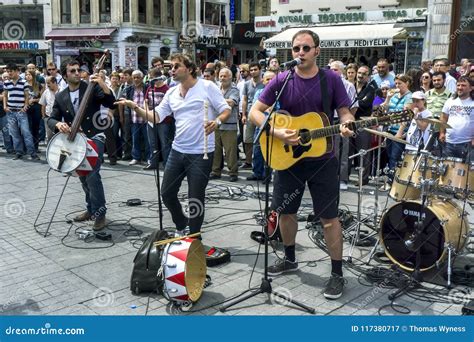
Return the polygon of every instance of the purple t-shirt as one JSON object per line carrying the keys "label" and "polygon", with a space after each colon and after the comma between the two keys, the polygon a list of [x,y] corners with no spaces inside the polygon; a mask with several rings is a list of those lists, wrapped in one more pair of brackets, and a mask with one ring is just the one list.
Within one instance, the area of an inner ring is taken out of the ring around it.
{"label": "purple t-shirt", "polygon": [[[323,103],[321,98],[320,77],[320,71],[315,77],[308,79],[303,79],[295,73],[293,77],[289,81],[279,101],[280,109],[288,112],[293,116],[300,116],[309,112],[323,112]],[[332,125],[333,124],[334,110],[343,107],[349,107],[351,103],[341,79],[337,74],[329,70],[325,70],[328,90],[327,91],[329,98],[330,113],[326,113]],[[290,71],[286,71],[278,74],[265,88],[259,98],[259,101],[269,106],[273,104],[276,98],[276,93],[283,85],[285,76]]]}

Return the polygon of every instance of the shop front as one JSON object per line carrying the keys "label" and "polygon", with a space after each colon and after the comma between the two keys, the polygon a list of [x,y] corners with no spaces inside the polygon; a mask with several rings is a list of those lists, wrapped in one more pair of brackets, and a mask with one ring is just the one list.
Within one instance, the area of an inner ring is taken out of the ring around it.
{"label": "shop front", "polygon": [[34,63],[40,68],[46,67],[46,57],[49,52],[48,42],[44,40],[0,40],[0,64],[15,63],[21,66],[25,66],[30,63]]}
{"label": "shop front", "polygon": [[243,24],[235,24],[234,27],[232,39],[232,46],[233,63],[237,64],[245,63],[267,57],[265,56],[261,56],[260,49],[262,42],[265,38],[265,34],[255,32],[254,23],[245,23]]}
{"label": "shop front", "polygon": [[256,17],[255,30],[259,32],[280,32],[264,41],[264,46],[270,54],[275,55],[281,60],[291,60],[291,41],[294,34],[302,29],[309,29],[317,33],[320,38],[321,51],[317,64],[326,65],[330,59],[342,60],[348,63],[353,62],[374,66],[379,58],[387,58],[394,66],[396,73],[404,72],[413,66],[420,66],[423,48],[423,42],[426,26],[426,9],[408,9],[343,13],[323,13],[308,15],[269,17]]}

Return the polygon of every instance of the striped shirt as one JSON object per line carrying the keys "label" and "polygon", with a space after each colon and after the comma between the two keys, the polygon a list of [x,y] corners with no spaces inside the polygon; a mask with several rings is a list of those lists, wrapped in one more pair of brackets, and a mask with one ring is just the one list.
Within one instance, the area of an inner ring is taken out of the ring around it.
{"label": "striped shirt", "polygon": [[[135,88],[134,90],[133,97],[133,102],[138,105],[138,106],[143,107],[143,105],[145,97],[144,90],[143,88],[139,89]],[[132,123],[137,123],[142,124],[145,120],[141,117],[133,110],[131,112],[132,116],[131,114]]]}
{"label": "striped shirt", "polygon": [[4,89],[8,92],[7,103],[7,107],[11,109],[22,109],[25,105],[25,90],[28,89],[26,81],[22,79],[18,79],[16,83],[14,83],[10,80],[4,83]]}

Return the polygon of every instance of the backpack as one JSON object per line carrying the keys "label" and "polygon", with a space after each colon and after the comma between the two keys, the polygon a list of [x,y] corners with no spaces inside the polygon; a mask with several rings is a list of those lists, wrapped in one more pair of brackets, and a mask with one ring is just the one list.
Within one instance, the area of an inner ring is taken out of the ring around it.
{"label": "backpack", "polygon": [[168,232],[161,230],[157,230],[148,236],[138,251],[133,261],[134,263],[130,284],[130,290],[137,295],[143,292],[151,292],[155,291],[160,294],[163,285],[163,281],[157,274],[161,266],[161,264],[163,249],[152,246],[154,242],[169,238]]}

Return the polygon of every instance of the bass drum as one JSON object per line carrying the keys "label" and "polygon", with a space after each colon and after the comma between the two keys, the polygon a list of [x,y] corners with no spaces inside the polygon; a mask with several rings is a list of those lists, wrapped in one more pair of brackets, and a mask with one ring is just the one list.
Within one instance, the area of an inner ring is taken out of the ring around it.
{"label": "bass drum", "polygon": [[[451,244],[456,251],[460,251],[464,246],[469,225],[466,215],[462,219],[462,210],[451,200],[432,199],[423,213],[423,224],[425,228],[418,238],[421,255],[420,271],[425,271],[435,267],[445,259],[447,255],[446,245]],[[415,268],[416,254],[415,250],[408,241],[412,239],[416,224],[420,213],[421,201],[408,201],[395,204],[382,216],[380,233],[382,242],[385,248],[385,252],[388,258],[403,269],[412,272]]]}

